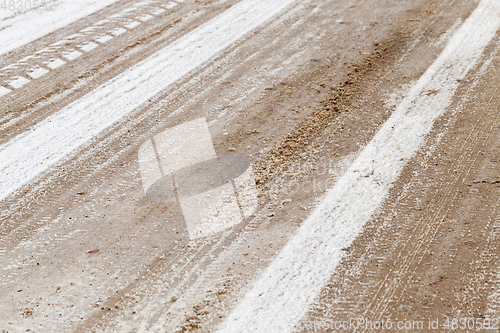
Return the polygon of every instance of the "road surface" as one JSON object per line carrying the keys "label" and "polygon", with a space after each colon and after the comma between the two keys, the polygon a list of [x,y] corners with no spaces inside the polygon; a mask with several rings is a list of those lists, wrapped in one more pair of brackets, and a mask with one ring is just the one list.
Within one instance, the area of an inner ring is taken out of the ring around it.
{"label": "road surface", "polygon": [[0,314],[0,332],[447,332],[494,332],[500,330],[500,92],[500,3],[496,0],[381,0],[199,0],[120,0],[94,1],[53,0],[43,2],[23,1],[0,8]]}

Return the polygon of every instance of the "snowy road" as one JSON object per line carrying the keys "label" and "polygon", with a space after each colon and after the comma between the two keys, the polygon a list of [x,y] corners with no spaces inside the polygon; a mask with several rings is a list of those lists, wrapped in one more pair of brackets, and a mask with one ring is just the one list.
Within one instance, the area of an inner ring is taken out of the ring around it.
{"label": "snowy road", "polygon": [[0,10],[0,16],[1,20],[0,29],[2,32],[0,36],[0,55],[14,50],[68,25],[76,21],[102,9],[118,1],[116,0],[99,1],[95,0],[60,0],[58,1],[42,1],[33,2],[29,1],[15,3],[14,1],[5,3],[5,7]]}
{"label": "snowy road", "polygon": [[[167,1],[59,1],[54,1],[53,11],[2,8],[0,31],[0,253],[0,329],[6,332],[259,332],[374,331],[373,323],[392,322],[396,325],[386,331],[402,331],[398,324],[428,327],[437,319],[440,331],[447,331],[446,318],[473,319],[475,329],[492,329],[500,316],[498,227],[500,186],[499,47],[500,8],[496,0],[466,1],[459,0],[375,1],[259,0]],[[355,321],[357,328],[341,326]]]}

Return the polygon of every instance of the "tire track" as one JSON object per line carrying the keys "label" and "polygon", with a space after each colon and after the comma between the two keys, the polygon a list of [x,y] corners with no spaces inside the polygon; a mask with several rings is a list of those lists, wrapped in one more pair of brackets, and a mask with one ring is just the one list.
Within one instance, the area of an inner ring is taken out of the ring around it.
{"label": "tire track", "polygon": [[165,4],[161,1],[146,0],[137,3],[109,16],[108,17],[82,29],[78,32],[70,35],[38,51],[0,69],[0,98],[15,90],[22,88],[47,74],[52,70],[56,70],[72,61],[78,61],[84,53],[94,52],[111,40],[141,26],[141,24],[157,16],[164,14],[169,9],[176,7],[177,3],[172,1]]}

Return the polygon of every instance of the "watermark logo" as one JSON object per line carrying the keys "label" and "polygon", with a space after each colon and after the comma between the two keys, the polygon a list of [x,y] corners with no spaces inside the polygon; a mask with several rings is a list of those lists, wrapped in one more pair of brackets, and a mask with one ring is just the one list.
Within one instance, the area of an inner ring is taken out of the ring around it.
{"label": "watermark logo", "polygon": [[142,180],[145,195],[151,200],[164,203],[179,203],[181,208],[190,238],[194,239],[207,236],[221,231],[238,224],[254,213],[258,204],[257,193],[250,160],[243,156],[233,155],[217,156],[206,121],[203,117],[166,130],[156,135],[150,140],[143,144],[139,150],[139,161]]}
{"label": "watermark logo", "polygon": [[17,13],[27,12],[31,10],[50,11],[55,11],[56,0],[0,0],[0,11],[18,12]]}

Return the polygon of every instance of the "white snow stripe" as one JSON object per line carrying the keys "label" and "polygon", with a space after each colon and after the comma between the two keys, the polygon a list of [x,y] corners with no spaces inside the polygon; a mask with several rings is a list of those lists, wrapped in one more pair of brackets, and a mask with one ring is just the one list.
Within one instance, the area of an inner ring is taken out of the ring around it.
{"label": "white snow stripe", "polygon": [[133,29],[141,24],[141,23],[137,21],[133,21],[124,25],[127,29]]}
{"label": "white snow stripe", "polygon": [[115,37],[107,35],[104,35],[96,37],[93,39],[102,44],[103,44],[114,38]]}
{"label": "white snow stripe", "polygon": [[219,332],[292,332],[324,286],[343,256],[342,248],[349,247],[375,211],[383,202],[392,184],[397,178],[406,163],[422,145],[435,120],[446,111],[458,86],[458,80],[463,79],[469,70],[474,66],[486,47],[491,41],[500,25],[500,2],[496,0],[483,0],[465,22],[455,33],[441,54],[412,88],[410,92],[352,165],[327,194],[323,201],[303,223],[297,235],[292,238],[222,325]]}
{"label": "white snow stripe", "polygon": [[104,25],[108,23],[111,23],[111,21],[107,19],[104,19],[99,21],[95,23],[94,22],[94,26],[99,26]]}
{"label": "white snow stripe", "polygon": [[158,8],[153,11],[151,13],[156,16],[160,15],[166,12],[166,10],[162,8]]}
{"label": "white snow stripe", "polygon": [[68,60],[74,60],[82,55],[82,53],[78,51],[74,50],[70,50],[68,51],[62,52],[63,57],[67,59]]}
{"label": "white snow stripe", "polygon": [[99,47],[99,45],[95,43],[91,42],[88,42],[81,45],[79,45],[79,49],[80,48],[85,52],[89,52],[93,50],[98,47]]}
{"label": "white snow stripe", "polygon": [[31,69],[27,74],[29,76],[33,79],[37,79],[41,77],[49,72],[50,71],[46,69],[39,66],[36,67]]}
{"label": "white snow stripe", "polygon": [[95,31],[98,29],[96,26],[91,26],[86,28],[85,28],[81,30],[80,31],[80,32],[87,33]]}
{"label": "white snow stripe", "polygon": [[20,88],[27,84],[31,82],[30,80],[25,78],[21,76],[17,76],[10,80],[8,84],[12,87],[16,89]]}
{"label": "white snow stripe", "polygon": [[127,33],[127,30],[123,28],[117,28],[109,32],[111,33],[111,34],[115,36],[119,36],[125,33],[126,31]]}
{"label": "white snow stripe", "polygon": [[148,14],[145,14],[143,15],[139,17],[138,16],[138,20],[143,21],[141,22],[145,22],[153,18],[153,16]]}
{"label": "white snow stripe", "polygon": [[166,7],[164,8],[170,9],[178,5],[176,4],[178,3],[173,2],[169,2],[163,6]]}
{"label": "white snow stripe", "polygon": [[257,27],[270,19],[296,0],[243,0],[226,11],[144,61],[134,66],[82,98],[50,116],[35,126],[31,130],[16,137],[0,147],[0,200],[4,199],[10,194],[56,163],[101,132],[118,121],[165,88],[195,69]]}
{"label": "white snow stripe", "polygon": [[2,86],[0,86],[0,97],[2,97],[10,93],[11,91],[11,90],[6,88]]}
{"label": "white snow stripe", "polygon": [[135,7],[130,7],[128,8],[127,8],[121,11],[121,13],[127,13],[132,12],[137,10],[137,8]]}
{"label": "white snow stripe", "polygon": [[71,44],[71,41],[66,39],[62,39],[64,40],[61,40],[50,45],[52,47],[65,46]]}
{"label": "white snow stripe", "polygon": [[56,58],[53,59],[52,59],[48,62],[44,63],[46,66],[52,69],[55,69],[62,66],[62,65],[66,64],[66,62],[60,59]]}

